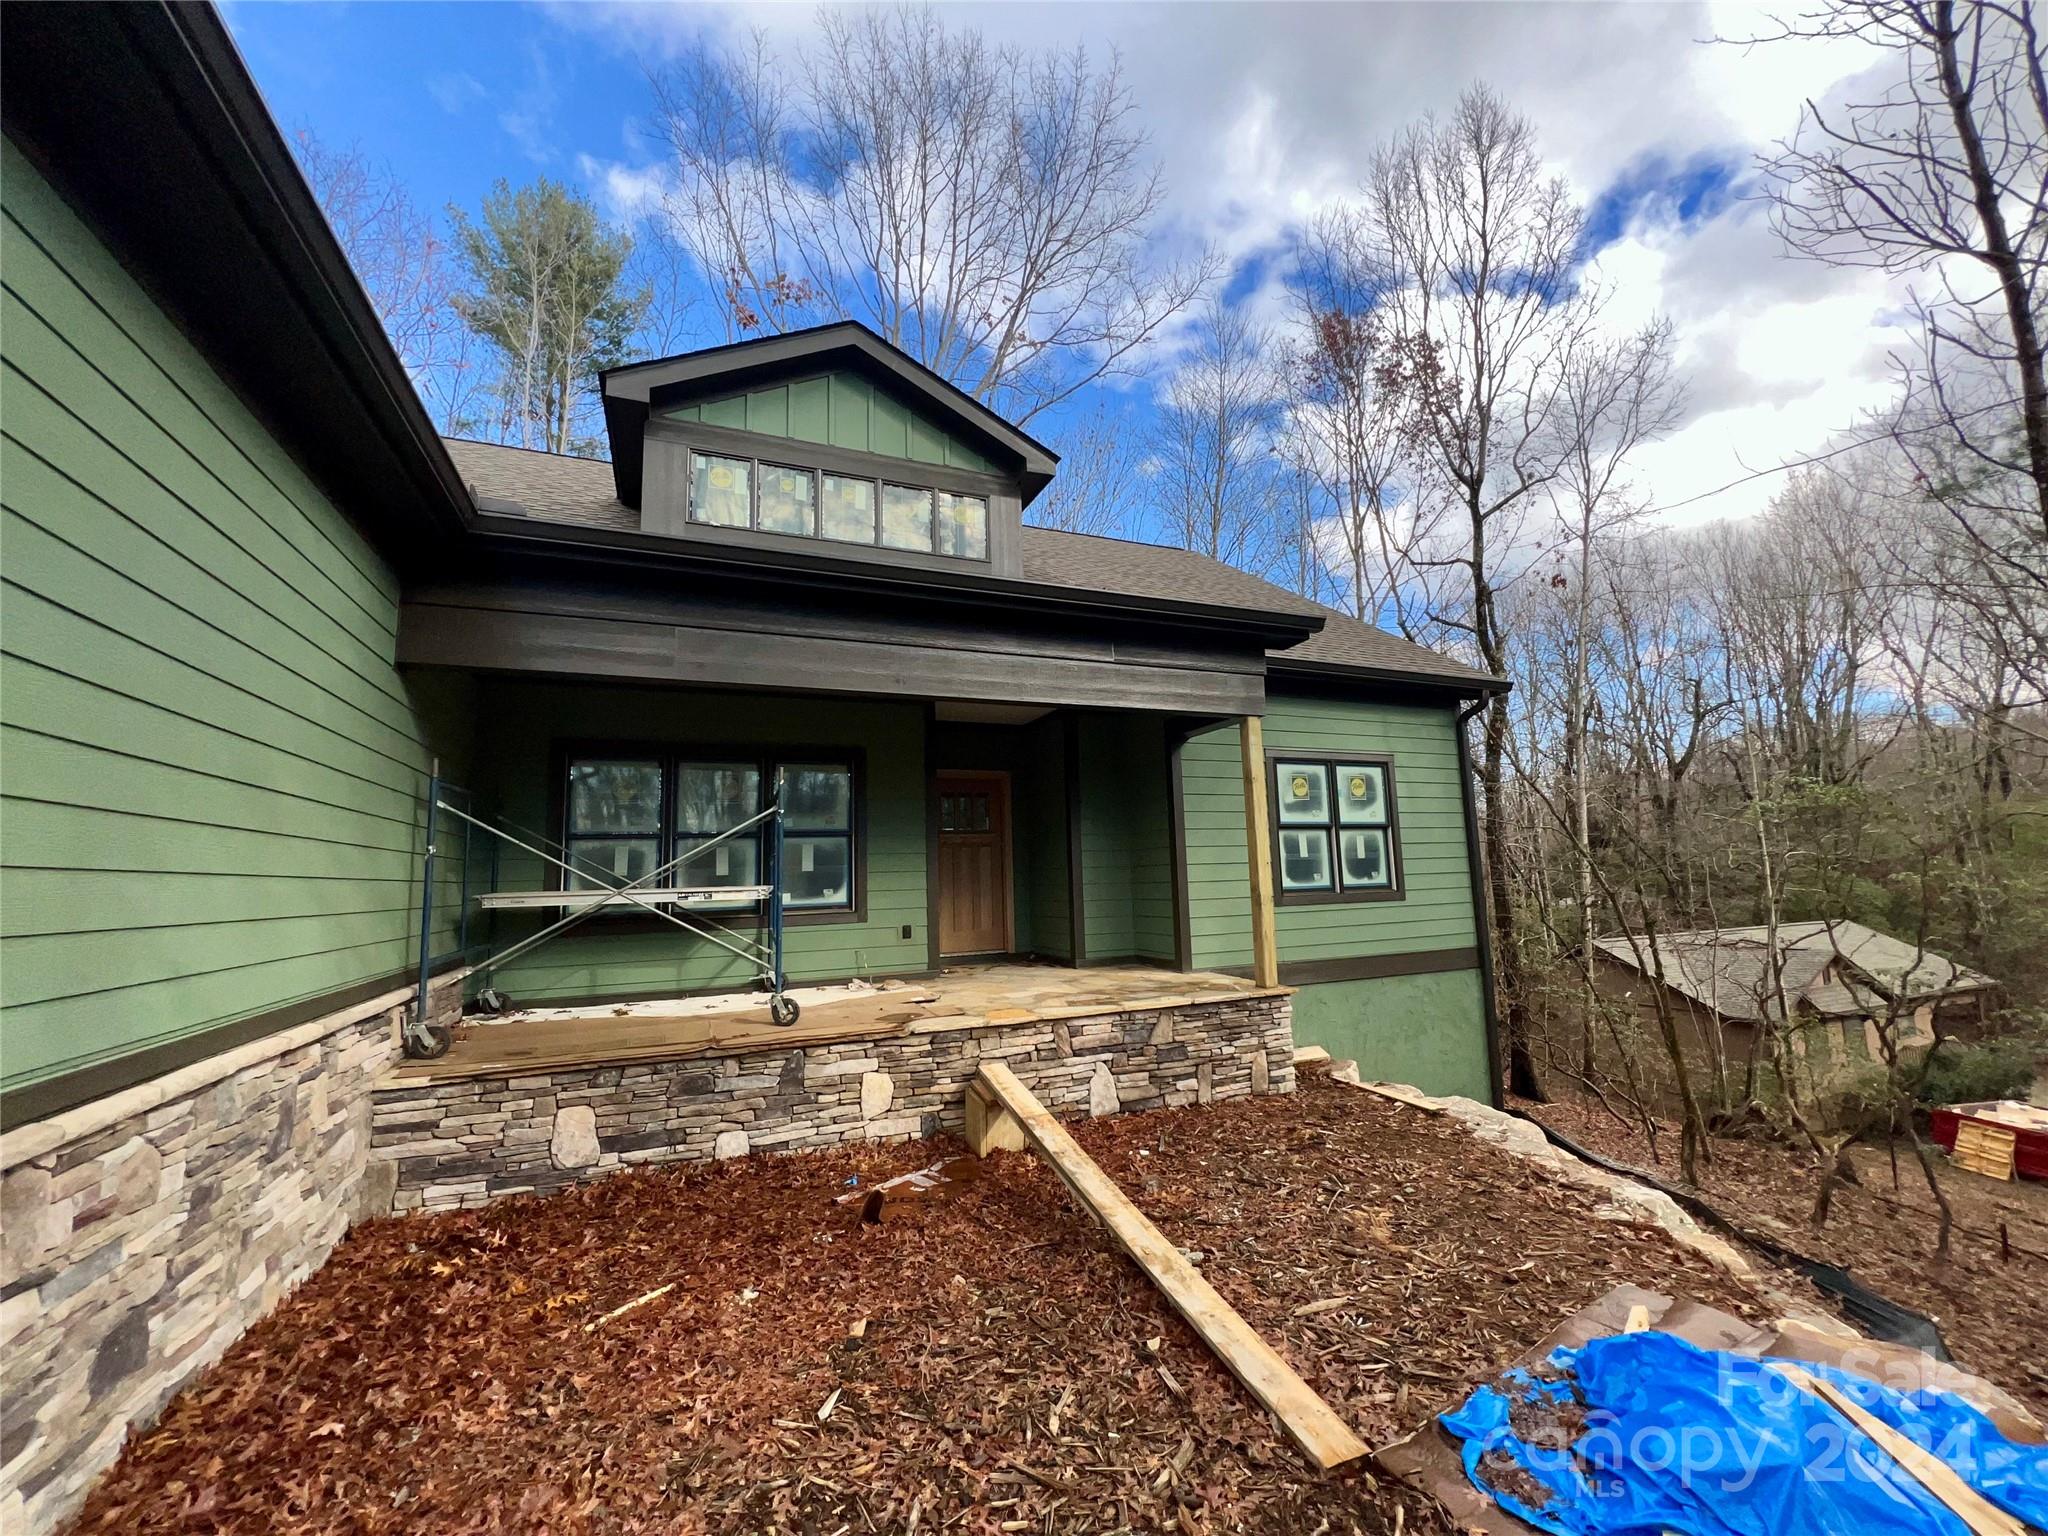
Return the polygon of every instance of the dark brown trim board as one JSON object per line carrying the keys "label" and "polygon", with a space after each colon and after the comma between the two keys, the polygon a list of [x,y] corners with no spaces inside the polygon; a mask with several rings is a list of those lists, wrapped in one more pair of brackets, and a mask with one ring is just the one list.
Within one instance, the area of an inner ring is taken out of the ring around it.
{"label": "dark brown trim board", "polygon": [[[351,986],[203,1029],[189,1035],[0,1094],[0,1127],[8,1128],[48,1117],[193,1064],[220,1053],[359,1004],[384,993],[416,987],[418,970],[411,966]],[[450,956],[435,964],[433,974],[440,975],[461,963],[461,956]]]}
{"label": "dark brown trim board", "polygon": [[[1482,968],[1482,950],[1470,947],[1391,955],[1312,960],[1283,961],[1280,966],[1280,984],[1295,987],[1413,975],[1464,971]],[[1249,977],[1252,969],[1248,965],[1216,968],[1221,974]]]}
{"label": "dark brown trim board", "polygon": [[923,709],[923,792],[925,800],[925,862],[927,946],[927,966],[935,974],[942,965],[940,930],[942,898],[938,883],[940,822],[940,808],[936,786],[939,771],[936,702],[927,702]]}
{"label": "dark brown trim board", "polygon": [[1078,967],[1086,963],[1085,938],[1085,898],[1082,851],[1080,717],[1069,712],[1065,718],[1065,796],[1070,914],[1071,964]]}

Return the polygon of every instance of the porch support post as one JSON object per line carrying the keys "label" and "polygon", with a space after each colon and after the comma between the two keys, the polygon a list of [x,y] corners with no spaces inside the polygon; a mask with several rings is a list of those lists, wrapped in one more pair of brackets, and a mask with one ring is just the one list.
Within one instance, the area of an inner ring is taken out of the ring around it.
{"label": "porch support post", "polygon": [[1240,723],[1252,929],[1253,979],[1259,987],[1279,985],[1272,865],[1270,818],[1261,717],[1247,714]]}

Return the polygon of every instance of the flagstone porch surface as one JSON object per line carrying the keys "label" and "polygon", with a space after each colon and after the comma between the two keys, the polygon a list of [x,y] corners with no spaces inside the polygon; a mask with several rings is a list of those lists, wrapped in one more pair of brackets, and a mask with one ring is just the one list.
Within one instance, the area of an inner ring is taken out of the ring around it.
{"label": "flagstone porch surface", "polygon": [[950,967],[931,979],[791,989],[803,1012],[795,1024],[779,1028],[770,1021],[764,993],[751,992],[581,1008],[521,1010],[494,1020],[466,1020],[448,1054],[435,1061],[404,1061],[385,1075],[379,1087],[673,1059],[696,1055],[1154,1011],[1228,999],[1282,995],[1290,991],[1219,973],[1127,966],[1080,969],[1030,963]]}

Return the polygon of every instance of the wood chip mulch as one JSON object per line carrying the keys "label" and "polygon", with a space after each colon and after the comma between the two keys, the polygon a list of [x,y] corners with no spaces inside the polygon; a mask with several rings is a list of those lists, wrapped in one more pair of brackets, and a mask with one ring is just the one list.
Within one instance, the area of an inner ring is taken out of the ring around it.
{"label": "wood chip mulch", "polygon": [[[1827,1221],[1817,1230],[1809,1222],[1822,1175],[1818,1164],[1802,1149],[1758,1136],[1713,1141],[1713,1161],[1701,1170],[1701,1193],[1724,1215],[1809,1257],[1839,1266],[1879,1294],[1934,1318],[1958,1363],[2011,1392],[2039,1418],[2048,1423],[2048,1184],[1997,1181],[1954,1167],[1940,1156],[1937,1171],[1956,1218],[1949,1262],[1936,1258],[1937,1214],[1923,1174],[1909,1147],[1899,1148],[1896,1168],[1884,1147],[1857,1147],[1852,1155],[1861,1186],[1837,1185]],[[1641,1132],[1590,1104],[1563,1102],[1522,1106],[1582,1145],[1637,1167],[1657,1168]],[[1660,1139],[1664,1176],[1676,1180],[1676,1126]],[[1822,1297],[1789,1275],[1781,1283],[1789,1290]]]}
{"label": "wood chip mulch", "polygon": [[[479,1212],[371,1222],[135,1439],[89,1498],[80,1531],[351,1532],[1105,1532],[1377,1533],[1442,1528],[1432,1507],[1365,1472],[1320,1477],[1043,1168],[1022,1153],[989,1159],[981,1178],[883,1225],[859,1227],[834,1195],[931,1162],[951,1145],[900,1144],[618,1175],[554,1197],[509,1200]],[[1438,1120],[1349,1089],[1313,1083],[1295,1095],[1109,1119],[1076,1128],[1081,1142],[1371,1445],[1409,1433],[1618,1282],[1634,1282],[1761,1317],[1748,1291],[1655,1231],[1598,1218],[1591,1202]],[[588,1327],[663,1285],[664,1295]]]}

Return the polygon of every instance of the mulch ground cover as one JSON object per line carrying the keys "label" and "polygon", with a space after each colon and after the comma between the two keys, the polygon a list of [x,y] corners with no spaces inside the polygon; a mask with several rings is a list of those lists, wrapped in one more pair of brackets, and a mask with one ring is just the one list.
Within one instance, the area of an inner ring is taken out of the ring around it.
{"label": "mulch ground cover", "polygon": [[[1851,1152],[1861,1185],[1837,1185],[1825,1224],[1817,1230],[1809,1223],[1822,1171],[1803,1149],[1757,1136],[1713,1141],[1711,1163],[1701,1170],[1701,1193],[1729,1218],[1810,1257],[1837,1265],[1883,1296],[1933,1317],[1958,1362],[2011,1392],[2048,1422],[2048,1186],[1987,1179],[1940,1161],[1938,1174],[1957,1222],[1947,1263],[1936,1258],[1937,1215],[1925,1178],[1909,1147],[1900,1146],[1896,1170],[1883,1147],[1858,1147]],[[1521,1106],[1585,1147],[1676,1180],[1677,1127],[1668,1125],[1658,1141],[1665,1163],[1653,1163],[1645,1137],[1595,1104],[1563,1102]],[[1789,1276],[1781,1283],[1797,1295],[1804,1283]]]}
{"label": "mulch ground cover", "polygon": [[[1064,1532],[1134,1530],[1375,1533],[1442,1528],[1432,1506],[1365,1473],[1319,1476],[1035,1158],[1001,1154],[948,1197],[865,1228],[833,1196],[957,1151],[948,1144],[899,1144],[620,1175],[553,1197],[512,1199],[477,1212],[371,1222],[128,1445],[79,1518],[81,1531],[332,1532]],[[1299,1094],[1098,1121],[1076,1128],[1082,1143],[1371,1445],[1411,1431],[1612,1286],[1628,1280],[1760,1316],[1748,1292],[1656,1231],[1597,1219],[1589,1201],[1438,1120],[1336,1085],[1308,1085]],[[668,1284],[664,1296],[601,1322],[615,1308]]]}

